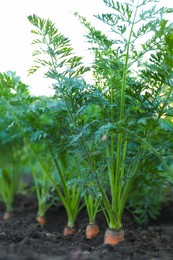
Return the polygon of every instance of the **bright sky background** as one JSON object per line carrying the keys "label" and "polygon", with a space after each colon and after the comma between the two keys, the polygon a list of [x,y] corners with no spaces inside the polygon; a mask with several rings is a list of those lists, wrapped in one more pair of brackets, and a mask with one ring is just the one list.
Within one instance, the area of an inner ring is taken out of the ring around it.
{"label": "bright sky background", "polygon": [[[42,94],[51,93],[47,86],[51,83],[44,78],[42,73],[38,73],[32,76],[27,76],[27,71],[33,64],[32,50],[31,43],[33,36],[30,31],[33,28],[27,18],[28,15],[35,14],[43,18],[48,18],[53,21],[63,34],[71,39],[73,45],[79,55],[85,56],[86,44],[85,46],[83,36],[84,32],[83,27],[73,14],[76,11],[85,16],[91,21],[97,20],[92,15],[102,12],[105,12],[105,6],[102,0],[1,0],[0,15],[0,31],[1,35],[0,46],[0,72],[5,72],[8,70],[16,71],[18,76],[21,76],[22,81],[32,87],[31,92],[35,94]],[[160,0],[166,6],[173,7],[173,0]],[[87,54],[85,58],[87,59]]]}

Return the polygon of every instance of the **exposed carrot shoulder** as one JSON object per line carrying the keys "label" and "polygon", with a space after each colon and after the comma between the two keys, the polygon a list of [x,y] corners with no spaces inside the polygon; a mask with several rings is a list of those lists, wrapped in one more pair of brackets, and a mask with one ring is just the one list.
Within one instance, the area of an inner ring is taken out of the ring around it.
{"label": "exposed carrot shoulder", "polygon": [[68,226],[64,228],[63,233],[64,236],[73,235],[76,233],[76,228],[74,227],[68,227]]}
{"label": "exposed carrot shoulder", "polygon": [[116,245],[123,241],[124,239],[124,230],[123,230],[107,229],[105,233],[104,240],[104,244]]}
{"label": "exposed carrot shoulder", "polygon": [[46,218],[45,217],[37,216],[36,220],[37,220],[38,223],[42,226],[44,226],[46,223]]}
{"label": "exposed carrot shoulder", "polygon": [[3,220],[6,221],[7,221],[13,217],[13,212],[11,211],[6,211],[3,216]]}
{"label": "exposed carrot shoulder", "polygon": [[97,224],[89,224],[86,228],[86,237],[89,239],[95,238],[98,234],[100,230]]}

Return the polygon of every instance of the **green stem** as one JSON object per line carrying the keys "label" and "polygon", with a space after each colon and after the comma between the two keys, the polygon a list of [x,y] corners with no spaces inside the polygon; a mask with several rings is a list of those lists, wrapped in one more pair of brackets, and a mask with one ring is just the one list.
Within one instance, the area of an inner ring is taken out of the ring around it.
{"label": "green stem", "polygon": [[[123,180],[122,180],[124,175],[125,167],[125,161],[127,149],[127,140],[125,140],[124,143],[122,159],[122,163],[121,167],[120,178],[119,188],[118,201],[120,201],[121,193],[122,193],[123,183],[122,185]],[[121,202],[120,205],[121,207]]]}
{"label": "green stem", "polygon": [[93,197],[93,196],[89,194],[88,196],[86,195],[84,195],[84,198],[87,211],[89,220],[89,224],[95,224],[96,222],[96,216],[98,211],[99,205],[100,204],[98,200]]}
{"label": "green stem", "polygon": [[[127,78],[128,66],[129,57],[131,41],[133,30],[136,18],[138,7],[139,0],[137,2],[137,4],[134,13],[133,22],[132,20],[131,28],[127,44],[127,48],[125,62],[123,73],[122,83],[121,92],[120,111],[120,118],[119,116],[120,124],[121,124],[124,118],[125,102],[125,91]],[[118,210],[119,204],[119,183],[121,171],[121,157],[123,138],[123,133],[121,132],[119,133],[118,134],[117,155],[116,163],[116,167],[115,186],[115,193],[112,199],[112,205],[115,215]]]}

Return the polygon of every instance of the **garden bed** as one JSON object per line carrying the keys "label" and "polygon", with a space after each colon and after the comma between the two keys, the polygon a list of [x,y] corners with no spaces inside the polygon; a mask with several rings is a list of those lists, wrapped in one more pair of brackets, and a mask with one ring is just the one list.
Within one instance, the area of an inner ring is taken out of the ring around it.
{"label": "garden bed", "polygon": [[138,260],[143,259],[152,260],[160,259],[164,260],[173,259],[173,207],[168,204],[166,205],[157,221],[144,228],[139,227],[138,225],[134,223],[133,219],[128,212],[125,212],[124,217],[125,241],[116,246],[103,245],[103,237],[107,226],[102,214],[98,214],[98,221],[101,231],[97,238],[90,240],[85,238],[85,228],[88,222],[85,210],[81,213],[78,219],[78,231],[74,236],[64,237],[61,235],[66,222],[66,216],[64,208],[60,205],[56,207],[52,207],[47,213],[47,223],[44,229],[40,228],[39,224],[37,224],[35,218],[37,210],[37,203],[31,198],[23,197],[25,198],[18,198],[15,203],[16,204],[14,218],[5,223],[2,220],[3,211],[4,209],[2,204],[0,204],[0,259],[6,260],[10,259],[23,260],[48,260],[69,259],[73,260],[82,259],[122,259],[134,259]]}

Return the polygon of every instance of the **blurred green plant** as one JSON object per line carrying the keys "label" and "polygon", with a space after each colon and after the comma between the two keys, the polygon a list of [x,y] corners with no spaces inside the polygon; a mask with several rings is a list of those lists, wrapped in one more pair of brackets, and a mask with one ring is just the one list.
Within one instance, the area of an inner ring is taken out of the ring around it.
{"label": "blurred green plant", "polygon": [[0,169],[0,201],[2,201],[4,203],[5,207],[5,212],[3,216],[3,220],[5,220],[5,221],[9,219],[13,216],[14,206],[13,202],[14,204],[15,195],[19,194],[21,192],[22,182],[22,178],[21,171],[20,173],[18,168],[16,172],[16,170],[15,168],[9,165],[8,167]]}
{"label": "blurred green plant", "polygon": [[[25,172],[25,166],[23,162],[22,158],[24,151],[24,146],[23,141],[19,132],[15,125],[13,118],[9,112],[4,105],[4,95],[10,95],[8,90],[6,94],[4,85],[6,84],[6,80],[3,76],[3,74],[0,74],[0,86],[1,90],[0,97],[0,200],[4,203],[5,207],[5,212],[3,218],[5,221],[12,217],[12,214],[14,210],[14,201],[16,194],[23,193],[24,189],[23,176]],[[9,78],[12,72],[8,72]]]}
{"label": "blurred green plant", "polygon": [[[37,175],[34,169],[32,169],[36,189],[37,193],[39,206],[38,213],[42,215],[44,214],[48,207],[46,198],[50,183],[56,191],[60,200],[66,209],[68,217],[68,229],[75,229],[75,220],[82,206],[80,204],[81,199],[80,194],[74,187],[70,190],[66,182],[75,171],[74,167],[70,166],[66,167],[67,161],[72,160],[67,152],[66,146],[62,149],[58,142],[61,142],[66,135],[62,134],[59,136],[57,135],[58,131],[62,132],[63,128],[63,122],[66,118],[62,114],[66,114],[63,107],[61,107],[62,102],[56,101],[50,98],[42,97],[33,97],[29,95],[28,86],[22,83],[16,75],[11,73],[0,75],[5,83],[3,86],[3,90],[1,102],[2,108],[10,114],[14,124],[23,139],[23,141],[28,148],[28,156],[31,151],[36,160],[40,164],[42,171],[38,181]],[[69,131],[69,126],[65,123],[65,133]],[[55,120],[57,120],[57,124],[54,126]],[[41,187],[38,182],[42,183]],[[56,150],[55,147],[60,148]],[[54,173],[56,168],[56,174]]]}

